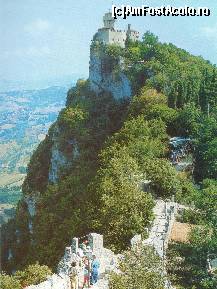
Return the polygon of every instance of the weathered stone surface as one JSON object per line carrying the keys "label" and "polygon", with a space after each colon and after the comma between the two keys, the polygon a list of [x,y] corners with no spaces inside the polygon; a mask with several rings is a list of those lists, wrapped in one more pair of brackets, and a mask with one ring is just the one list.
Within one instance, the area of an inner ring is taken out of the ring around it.
{"label": "weathered stone surface", "polygon": [[161,258],[164,258],[168,244],[168,242],[171,232],[172,227],[175,220],[175,216],[177,209],[177,204],[174,202],[166,202],[162,200],[157,200],[153,211],[154,211],[155,218],[152,225],[151,230],[150,230],[148,239],[144,240],[143,243],[145,245],[149,245],[153,246],[158,254]]}
{"label": "weathered stone surface", "polygon": [[[143,241],[140,235],[134,236],[131,241],[132,246],[136,246],[141,241],[143,245],[152,246],[156,252],[164,261],[166,257],[166,251],[170,237],[171,233],[172,227],[175,221],[175,217],[178,208],[178,204],[174,202],[174,198],[172,198],[172,201],[164,201],[160,199],[156,200],[156,204],[153,211],[155,218],[151,227],[148,238]],[[166,279],[164,286],[165,289],[176,289],[172,285],[170,281]],[[165,270],[164,274],[166,275],[167,273]]]}
{"label": "weathered stone surface", "polygon": [[37,200],[39,196],[39,193],[36,193],[35,191],[34,195],[25,195],[24,198],[24,202],[26,203],[29,214],[32,217],[34,217],[36,210],[36,206]]}
{"label": "weathered stone surface", "polygon": [[102,59],[95,53],[91,51],[90,60],[89,78],[90,84],[91,89],[97,94],[103,93],[104,92],[111,93],[113,97],[117,100],[130,98],[132,94],[130,81],[128,79],[124,73],[120,72],[118,76],[114,76],[114,72],[104,73],[103,74],[102,67]]}
{"label": "weathered stone surface", "polygon": [[53,141],[51,152],[51,156],[49,174],[49,182],[52,183],[56,183],[61,175],[61,171],[64,171],[65,169],[70,168],[73,164],[74,160],[79,156],[79,151],[77,142],[75,140],[71,139],[67,141],[67,145],[71,147],[72,152],[71,155],[67,156],[61,151],[59,142],[61,138],[61,132],[58,126],[56,124],[52,138],[52,143]]}

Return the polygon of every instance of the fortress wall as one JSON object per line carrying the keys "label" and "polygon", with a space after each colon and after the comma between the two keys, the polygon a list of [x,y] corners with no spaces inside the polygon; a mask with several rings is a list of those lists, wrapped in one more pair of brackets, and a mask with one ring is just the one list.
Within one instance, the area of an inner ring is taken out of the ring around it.
{"label": "fortress wall", "polygon": [[127,35],[125,31],[114,31],[110,30],[109,33],[109,43],[112,44],[117,44],[121,46],[121,47],[125,47],[125,43],[127,38]]}

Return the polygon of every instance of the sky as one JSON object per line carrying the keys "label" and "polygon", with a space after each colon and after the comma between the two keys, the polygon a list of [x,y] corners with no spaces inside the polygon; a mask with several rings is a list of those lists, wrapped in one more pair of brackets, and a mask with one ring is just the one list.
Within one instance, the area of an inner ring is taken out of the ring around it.
{"label": "sky", "polygon": [[139,31],[142,35],[145,31],[149,30],[158,36],[161,42],[171,42],[177,46],[185,49],[195,55],[200,55],[209,60],[214,64],[217,64],[217,1],[213,0],[126,0],[119,1],[101,0],[5,0],[0,0],[0,83],[10,81],[18,82],[20,81],[44,83],[49,80],[79,77],[88,77],[89,53],[89,48],[93,35],[102,25],[102,15],[109,10],[113,4],[117,5],[121,4],[138,6],[142,5],[153,6],[169,5],[178,6],[205,6],[211,9],[211,16],[207,17],[130,17],[126,20],[118,19],[115,26],[124,30],[129,22],[133,28]]}

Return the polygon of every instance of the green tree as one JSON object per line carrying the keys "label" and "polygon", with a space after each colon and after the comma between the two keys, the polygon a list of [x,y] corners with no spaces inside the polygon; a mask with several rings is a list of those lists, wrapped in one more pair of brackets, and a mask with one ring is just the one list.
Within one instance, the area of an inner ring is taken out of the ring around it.
{"label": "green tree", "polygon": [[167,104],[167,100],[166,96],[162,94],[157,92],[156,90],[145,86],[145,87],[142,88],[140,93],[139,96],[135,96],[132,101],[130,105],[129,111],[129,115],[133,117],[135,117],[139,115],[139,114],[143,114],[146,115],[146,114],[153,105],[162,104]]}
{"label": "green tree", "polygon": [[118,154],[107,162],[103,168],[99,170],[98,175],[93,186],[96,191],[97,197],[100,201],[100,205],[98,210],[98,214],[95,215],[95,223],[98,230],[104,234],[106,243],[113,249],[116,251],[125,249],[129,244],[130,239],[136,234],[144,232],[144,227],[147,226],[152,217],[152,209],[154,204],[151,195],[139,190],[138,183],[143,180],[137,164],[134,159],[130,157],[125,149],[121,150]]}
{"label": "green tree", "polygon": [[175,120],[174,127],[175,125],[178,135],[187,136],[192,135],[190,136],[195,136],[198,132],[200,124],[200,123],[202,119],[201,111],[193,104],[186,104],[183,109],[179,111],[177,118]]}
{"label": "green tree", "polygon": [[152,248],[142,246],[136,249],[132,249],[126,252],[125,253],[122,260],[120,262],[119,267],[120,273],[111,273],[109,285],[111,289],[133,289],[137,288],[142,289],[163,289],[164,287],[163,265],[160,259],[156,254]]}
{"label": "green tree", "polygon": [[217,130],[217,122],[215,118],[211,117],[207,118],[206,117],[202,119],[201,123],[197,125],[198,127],[197,133],[195,135],[195,149],[194,153],[195,163],[195,168],[194,173],[196,180],[201,181],[206,178],[217,178],[217,170],[216,166],[217,152],[216,148],[217,138],[216,132]]}
{"label": "green tree", "polygon": [[164,122],[166,126],[167,132],[170,135],[177,135],[176,126],[174,126],[174,122],[175,122],[178,116],[178,112],[174,109],[171,108],[164,104],[154,104],[156,105],[152,105],[145,115],[145,119],[149,120],[156,119],[160,119]]}
{"label": "green tree", "polygon": [[181,189],[181,185],[176,171],[171,165],[169,161],[165,159],[147,159],[143,164],[141,168],[143,172],[147,179],[151,181],[151,187],[153,191],[153,193],[159,197],[170,197],[173,195],[180,193]]}

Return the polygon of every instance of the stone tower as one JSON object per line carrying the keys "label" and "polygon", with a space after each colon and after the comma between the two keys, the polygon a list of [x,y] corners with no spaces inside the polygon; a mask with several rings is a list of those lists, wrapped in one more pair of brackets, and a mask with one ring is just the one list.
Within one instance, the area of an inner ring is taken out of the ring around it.
{"label": "stone tower", "polygon": [[105,28],[113,30],[114,28],[115,19],[112,17],[112,13],[110,12],[109,12],[105,14],[103,18],[104,25],[104,29]]}
{"label": "stone tower", "polygon": [[[112,16],[112,12],[107,12],[103,17],[104,26],[98,29],[93,38],[90,52],[89,79],[91,89],[97,94],[110,93],[116,100],[125,99],[129,99],[132,93],[131,89],[131,85],[129,80],[123,71],[123,63],[121,57],[118,59],[114,59],[110,56],[105,54],[103,47],[106,45],[116,45],[124,49],[126,44],[127,39],[134,41],[138,40],[139,36],[139,32],[132,30],[130,25],[128,25],[128,29],[126,30],[115,29],[115,20]],[[117,67],[119,67],[119,71],[117,72]]]}
{"label": "stone tower", "polygon": [[107,12],[103,17],[103,21],[104,25],[101,29],[100,27],[93,38],[93,41],[97,41],[101,43],[108,44],[114,44],[124,48],[127,39],[134,41],[138,40],[139,36],[139,32],[135,30],[132,30],[130,25],[128,25],[128,27],[127,31],[123,30],[115,29],[115,20],[112,16],[112,12]]}

